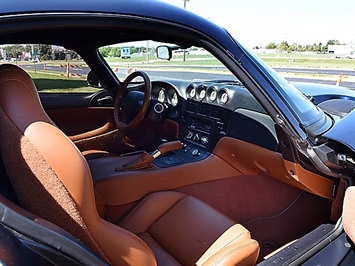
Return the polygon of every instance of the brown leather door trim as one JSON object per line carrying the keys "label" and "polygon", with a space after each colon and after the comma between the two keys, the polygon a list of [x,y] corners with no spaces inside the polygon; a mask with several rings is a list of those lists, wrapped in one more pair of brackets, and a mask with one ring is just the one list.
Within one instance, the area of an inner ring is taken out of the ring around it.
{"label": "brown leather door trim", "polygon": [[291,162],[285,160],[284,163],[289,175],[287,178],[291,178],[304,186],[310,192],[317,195],[327,198],[332,198],[333,182],[332,180],[328,179],[304,169],[301,165]]}
{"label": "brown leather door trim", "polygon": [[[113,107],[82,107],[80,108],[76,108],[54,109],[46,111],[48,115],[57,126],[68,136],[75,136],[75,140],[78,140],[81,134],[86,139],[86,132],[91,132],[92,135],[96,130],[101,135],[103,130],[108,128],[108,123],[114,125],[113,112]],[[89,136],[93,138],[93,135]],[[107,131],[102,133],[110,131],[110,130]]]}
{"label": "brown leather door trim", "polygon": [[84,133],[72,136],[68,136],[72,141],[76,141],[78,140],[85,139],[97,136],[111,131],[117,128],[116,127],[113,123],[107,122],[106,124],[101,127]]}
{"label": "brown leather door trim", "polygon": [[330,180],[321,176],[306,170],[297,164],[284,160],[281,154],[253,144],[229,137],[225,137],[220,140],[215,148],[213,153],[245,175],[250,175],[265,174],[288,184],[309,192],[326,198],[332,198],[333,182]]}

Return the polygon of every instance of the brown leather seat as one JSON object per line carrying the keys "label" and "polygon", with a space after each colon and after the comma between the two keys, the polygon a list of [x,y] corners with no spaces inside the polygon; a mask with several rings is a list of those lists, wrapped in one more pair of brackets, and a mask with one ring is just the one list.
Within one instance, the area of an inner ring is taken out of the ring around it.
{"label": "brown leather seat", "polygon": [[86,244],[90,249],[108,263],[114,265],[194,265],[251,265],[255,264],[259,250],[258,243],[250,238],[250,234],[245,228],[197,199],[178,192],[157,192],[146,197],[138,205],[120,224],[116,225],[107,222],[98,215],[96,208],[92,178],[87,162],[75,146],[54,124],[42,108],[36,88],[31,79],[25,71],[13,65],[0,65],[0,147],[6,169],[20,203],[24,208],[48,220],[66,230]]}
{"label": "brown leather seat", "polygon": [[342,214],[343,222],[343,226],[346,233],[352,241],[354,244],[355,242],[355,208],[354,204],[355,200],[355,186],[351,186],[346,189],[343,205],[343,216]]}

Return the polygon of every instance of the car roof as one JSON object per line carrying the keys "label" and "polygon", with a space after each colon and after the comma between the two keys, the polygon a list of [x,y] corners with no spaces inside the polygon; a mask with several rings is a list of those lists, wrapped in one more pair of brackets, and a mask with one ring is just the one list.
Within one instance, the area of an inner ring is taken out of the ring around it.
{"label": "car roof", "polygon": [[87,11],[87,12],[91,11],[96,12],[96,11],[107,12],[114,12],[119,10],[121,12],[134,13],[134,11],[144,10],[145,11],[154,11],[151,9],[152,5],[156,8],[167,6],[167,4],[158,0],[104,0],[100,1],[92,0],[69,0],[53,1],[19,0],[15,1],[11,0],[1,0],[1,6],[0,13],[5,14],[18,13],[25,12],[23,13],[35,12],[78,11],[78,12]]}
{"label": "car roof", "polygon": [[[0,30],[0,43],[6,44],[37,43],[46,43],[46,41],[51,41],[47,44],[58,44],[68,47],[75,40],[77,29],[68,24],[65,29],[69,29],[67,40],[62,39],[63,34],[54,34],[55,30],[51,30],[51,24],[57,23],[53,20],[49,21],[49,19],[61,16],[82,17],[95,19],[98,20],[115,16],[130,18],[141,18],[150,19],[151,22],[157,21],[161,21],[187,27],[196,30],[220,43],[226,42],[226,47],[230,46],[235,48],[235,43],[233,43],[225,30],[208,20],[201,17],[182,8],[175,6],[156,0],[105,0],[101,1],[85,0],[39,1],[29,0],[1,0],[0,7],[0,22],[3,26]],[[144,36],[144,32],[148,29],[143,29],[139,32],[132,30],[121,35],[121,40],[112,40],[107,36],[101,34],[100,38],[91,37],[83,32],[83,36],[76,38],[82,40],[81,45],[94,47],[98,47],[116,42],[135,41],[133,35],[140,36],[149,40],[149,35]],[[26,27],[39,21],[38,17],[45,22],[37,25],[32,29]],[[27,22],[15,27],[14,22],[24,21],[27,17]],[[90,24],[96,24],[92,22],[87,24],[87,29],[90,29]],[[10,26],[6,28],[6,21]],[[178,43],[179,37],[176,40],[172,39]],[[80,40],[76,41],[79,45]],[[182,44],[181,46],[190,46]],[[64,21],[63,18],[58,20]]]}
{"label": "car roof", "polygon": [[201,24],[205,28],[211,27],[211,30],[216,30],[221,28],[201,17],[182,8],[157,0],[103,0],[99,1],[95,0],[69,0],[53,1],[15,0],[1,0],[0,7],[0,16],[9,15],[33,14],[50,13],[88,13],[119,14],[137,16],[141,16],[151,18],[161,19],[186,25],[197,29],[201,29]]}

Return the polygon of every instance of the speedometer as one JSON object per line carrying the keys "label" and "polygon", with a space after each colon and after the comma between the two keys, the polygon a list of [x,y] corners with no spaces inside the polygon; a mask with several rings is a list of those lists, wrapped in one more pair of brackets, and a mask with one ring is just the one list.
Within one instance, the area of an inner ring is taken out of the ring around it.
{"label": "speedometer", "polygon": [[174,107],[178,105],[178,96],[176,92],[174,92],[172,96],[171,101],[172,106],[174,106]]}

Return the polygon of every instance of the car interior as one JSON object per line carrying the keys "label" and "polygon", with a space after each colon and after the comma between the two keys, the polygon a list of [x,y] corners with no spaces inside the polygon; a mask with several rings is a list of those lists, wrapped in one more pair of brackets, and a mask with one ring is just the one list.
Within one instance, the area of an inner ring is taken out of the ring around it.
{"label": "car interior", "polygon": [[[91,68],[87,82],[93,87],[97,86],[90,80],[100,79],[101,86],[93,93],[60,93],[42,92],[23,68],[10,64],[0,64],[0,97],[1,207],[2,220],[14,231],[21,232],[22,244],[34,251],[33,262],[43,263],[42,258],[57,264],[79,261],[84,264],[105,265],[248,265],[268,263],[277,250],[299,243],[306,249],[320,238],[325,238],[332,232],[343,213],[343,201],[346,190],[344,208],[347,212],[343,219],[347,235],[354,241],[354,191],[345,180],[325,176],[312,166],[305,156],[298,154],[284,128],[274,122],[264,106],[249,90],[250,82],[233,74],[233,80],[197,79],[191,80],[154,78],[145,71],[138,70],[120,80],[96,48],[118,41],[138,41],[132,31],[123,33],[114,40],[103,37],[100,41],[83,29],[66,33],[78,43],[74,46],[54,35],[49,38],[51,42],[76,51]],[[26,39],[38,43],[34,36],[24,32],[18,40],[13,34],[8,36],[15,44]],[[171,34],[169,41],[179,43],[178,47],[188,48],[190,44],[178,40],[177,33]],[[162,41],[158,31],[153,31],[150,37],[157,41]],[[9,252],[9,260],[16,260],[17,254]],[[288,256],[295,256],[299,250],[289,250]],[[105,36],[105,32],[96,31],[98,36]],[[202,39],[193,45],[204,44]],[[66,30],[58,29],[58,35]],[[219,51],[211,51],[215,56]]]}

